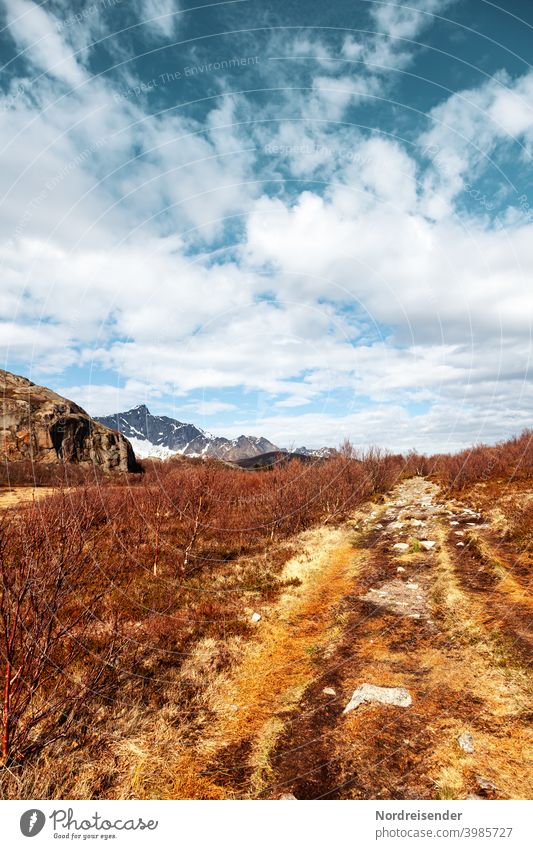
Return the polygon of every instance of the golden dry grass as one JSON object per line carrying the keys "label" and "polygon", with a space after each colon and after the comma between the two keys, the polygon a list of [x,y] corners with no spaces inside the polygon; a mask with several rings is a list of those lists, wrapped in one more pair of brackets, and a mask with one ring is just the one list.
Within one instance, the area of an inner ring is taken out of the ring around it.
{"label": "golden dry grass", "polygon": [[42,487],[20,486],[21,487],[5,488],[0,489],[0,510],[15,507],[42,499],[53,494],[58,490],[54,487]]}
{"label": "golden dry grass", "polygon": [[247,763],[252,775],[249,792],[253,796],[257,796],[270,776],[269,754],[283,728],[283,722],[276,716],[297,704],[303,692],[316,673],[315,655],[334,640],[335,622],[331,612],[349,589],[357,570],[357,553],[346,542],[346,530],[320,528],[306,534],[307,551],[287,564],[283,576],[300,578],[301,585],[286,592],[275,607],[262,610],[262,619],[257,626],[257,638],[245,646],[240,663],[225,680],[219,680],[216,687],[209,687],[209,707],[214,717],[207,735],[196,748],[197,770],[201,773],[221,750],[252,741]]}

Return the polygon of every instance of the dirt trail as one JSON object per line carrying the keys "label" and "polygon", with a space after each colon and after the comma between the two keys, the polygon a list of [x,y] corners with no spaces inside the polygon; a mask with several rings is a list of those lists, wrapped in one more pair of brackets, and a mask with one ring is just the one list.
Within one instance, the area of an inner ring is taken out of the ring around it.
{"label": "dirt trail", "polygon": [[[531,771],[531,737],[528,731],[530,692],[526,670],[527,628],[523,612],[531,609],[531,600],[502,563],[490,555],[490,529],[482,516],[456,502],[444,503],[435,485],[417,477],[401,484],[380,506],[373,505],[340,529],[323,528],[308,534],[308,553],[288,564],[287,577],[298,576],[303,583],[262,614],[255,640],[251,641],[231,678],[218,683],[210,695],[211,721],[193,755],[205,795],[230,798],[436,798],[527,798]],[[343,713],[354,691],[363,684],[406,689],[412,700],[409,706],[365,702],[348,714]]]}

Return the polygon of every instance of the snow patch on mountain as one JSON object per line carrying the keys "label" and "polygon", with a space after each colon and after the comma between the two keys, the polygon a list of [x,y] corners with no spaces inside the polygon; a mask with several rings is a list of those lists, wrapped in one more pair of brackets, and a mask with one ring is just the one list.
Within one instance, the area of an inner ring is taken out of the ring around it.
{"label": "snow patch on mountain", "polygon": [[181,452],[170,449],[164,446],[156,445],[145,439],[130,436],[128,438],[133,448],[136,457],[140,459],[145,459],[149,457],[153,457],[164,460],[169,458]]}

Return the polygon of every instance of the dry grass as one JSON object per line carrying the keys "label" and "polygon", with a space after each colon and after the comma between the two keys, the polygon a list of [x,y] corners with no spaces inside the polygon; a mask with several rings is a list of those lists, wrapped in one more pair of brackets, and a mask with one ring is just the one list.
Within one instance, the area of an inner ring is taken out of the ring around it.
{"label": "dry grass", "polygon": [[[52,545],[58,516],[73,515],[95,571],[90,590],[101,584],[107,588],[95,611],[94,639],[101,639],[115,622],[120,641],[120,660],[107,691],[79,706],[72,734],[23,763],[13,762],[0,776],[1,793],[8,798],[235,798],[268,795],[286,767],[306,769],[306,761],[290,763],[295,740],[320,738],[315,757],[332,763],[331,782],[348,782],[344,796],[388,798],[415,786],[423,797],[458,798],[474,791],[472,763],[457,746],[456,735],[475,726],[477,770],[489,778],[497,771],[502,794],[521,799],[525,794],[527,737],[523,717],[530,697],[523,665],[505,629],[501,610],[532,604],[527,592],[530,520],[524,483],[513,483],[495,504],[493,480],[479,479],[479,464],[467,464],[469,476],[453,477],[456,461],[441,464],[439,473],[448,488],[463,487],[463,497],[500,511],[499,537],[495,542],[482,528],[469,531],[469,553],[491,577],[488,592],[469,587],[473,577],[438,523],[428,531],[440,546],[429,556],[412,537],[408,554],[394,557],[376,541],[371,528],[388,506],[382,495],[408,467],[401,458],[373,456],[365,460],[346,455],[311,468],[293,464],[266,472],[244,472],[212,463],[157,464],[129,486],[110,480],[31,503],[10,505],[16,527],[25,528],[19,517],[45,517]],[[400,563],[414,575],[422,571],[433,586],[430,609],[438,634],[385,610],[371,612],[362,598],[369,588],[394,579]],[[405,686],[416,695],[413,710],[391,723],[386,709],[366,708],[339,721],[339,708],[363,679],[386,686]],[[323,712],[323,669],[335,670],[336,705]],[[529,444],[525,437],[496,454],[511,464]],[[373,519],[366,524],[352,512],[373,497]],[[407,462],[420,469],[427,459],[412,455]],[[6,553],[16,565],[18,550],[12,541]],[[505,545],[520,549],[519,560],[509,558]],[[81,596],[70,600],[71,610],[85,601]],[[259,623],[250,622],[254,610],[262,614]],[[353,523],[369,530],[354,535]],[[492,456],[490,470],[500,469]]]}
{"label": "dry grass", "polygon": [[223,748],[238,750],[243,743],[251,741],[247,764],[252,776],[249,792],[257,796],[270,778],[269,754],[283,728],[283,723],[276,714],[289,710],[297,704],[304,690],[316,674],[316,655],[334,639],[335,622],[331,618],[331,608],[348,590],[357,568],[357,557],[352,548],[341,544],[342,532],[321,530],[312,536],[308,534],[307,543],[313,552],[313,558],[305,554],[288,564],[288,574],[298,573],[303,586],[284,595],[276,609],[264,612],[259,639],[247,645],[240,665],[215,692],[215,696],[210,703],[215,719],[210,728],[208,740],[202,742],[200,763],[205,763]]}
{"label": "dry grass", "polygon": [[53,487],[16,486],[11,488],[0,489],[0,511],[26,504],[30,504],[54,494],[57,490]]}

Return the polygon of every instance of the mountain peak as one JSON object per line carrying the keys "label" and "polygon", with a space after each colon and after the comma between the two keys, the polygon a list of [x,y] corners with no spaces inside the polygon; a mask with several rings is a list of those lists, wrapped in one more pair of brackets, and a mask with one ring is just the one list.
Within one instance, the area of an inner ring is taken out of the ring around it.
{"label": "mountain peak", "polygon": [[231,461],[279,450],[276,446],[263,437],[241,435],[236,439],[231,440],[224,437],[211,436],[193,424],[180,422],[167,416],[153,416],[145,405],[141,404],[131,410],[96,419],[108,427],[118,429],[124,436],[135,441],[135,449],[141,457],[154,455],[161,456],[176,453],[199,457],[210,457]]}

